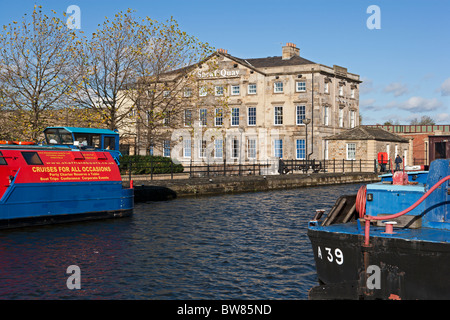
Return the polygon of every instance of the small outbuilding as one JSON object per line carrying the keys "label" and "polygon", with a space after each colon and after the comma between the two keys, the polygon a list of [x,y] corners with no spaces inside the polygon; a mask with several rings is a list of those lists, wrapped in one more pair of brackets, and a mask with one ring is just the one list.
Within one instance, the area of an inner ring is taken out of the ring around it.
{"label": "small outbuilding", "polygon": [[373,161],[378,158],[378,153],[382,152],[387,154],[389,160],[394,164],[394,158],[398,155],[404,159],[404,165],[408,165],[411,161],[412,139],[405,138],[378,127],[358,126],[335,135],[324,138],[328,153],[328,159],[344,160],[362,160],[365,162]]}

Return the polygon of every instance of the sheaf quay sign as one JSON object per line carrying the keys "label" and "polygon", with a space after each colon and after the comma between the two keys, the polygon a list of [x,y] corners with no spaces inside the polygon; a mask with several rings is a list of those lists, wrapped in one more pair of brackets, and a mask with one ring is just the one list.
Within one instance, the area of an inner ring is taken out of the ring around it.
{"label": "sheaf quay sign", "polygon": [[200,78],[205,78],[224,77],[236,77],[240,76],[240,70],[234,70],[220,69],[222,70],[206,71],[198,71],[197,73],[197,77]]}

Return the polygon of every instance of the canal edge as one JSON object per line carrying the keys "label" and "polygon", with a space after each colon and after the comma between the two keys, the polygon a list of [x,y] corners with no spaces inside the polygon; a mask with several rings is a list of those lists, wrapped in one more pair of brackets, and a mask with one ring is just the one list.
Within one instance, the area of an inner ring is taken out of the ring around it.
{"label": "canal edge", "polygon": [[229,176],[225,177],[221,176],[187,179],[161,180],[150,180],[141,178],[133,180],[136,201],[155,201],[168,200],[180,197],[190,197],[209,196],[225,194],[234,194],[250,192],[257,192],[299,188],[332,185],[363,183],[368,183],[380,181],[379,175],[372,173],[314,173],[310,174],[269,175],[265,176]]}

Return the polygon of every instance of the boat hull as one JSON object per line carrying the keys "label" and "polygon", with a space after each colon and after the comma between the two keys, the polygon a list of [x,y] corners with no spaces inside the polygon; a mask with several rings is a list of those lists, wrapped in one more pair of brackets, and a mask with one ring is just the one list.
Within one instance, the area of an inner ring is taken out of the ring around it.
{"label": "boat hull", "polygon": [[369,246],[364,246],[363,234],[338,231],[339,227],[337,224],[336,230],[325,230],[320,227],[307,229],[314,253],[318,278],[320,285],[311,289],[309,293],[309,299],[401,299],[405,300],[422,299],[450,299],[450,278],[446,276],[450,262],[450,249],[447,242],[417,240],[420,238],[409,237],[403,238],[399,237],[377,236],[371,237]]}
{"label": "boat hull", "polygon": [[59,223],[91,220],[131,216],[134,205],[134,189],[124,189],[121,182],[92,182],[72,183],[26,184],[13,184],[5,193],[0,201],[0,229],[23,227]]}
{"label": "boat hull", "polygon": [[9,219],[4,219],[0,220],[0,229],[9,229],[26,227],[39,226],[63,223],[68,223],[85,221],[94,220],[107,219],[127,217],[132,215],[133,209],[125,209],[123,210],[105,211],[101,211],[81,213],[59,215],[45,216],[40,216],[23,218]]}

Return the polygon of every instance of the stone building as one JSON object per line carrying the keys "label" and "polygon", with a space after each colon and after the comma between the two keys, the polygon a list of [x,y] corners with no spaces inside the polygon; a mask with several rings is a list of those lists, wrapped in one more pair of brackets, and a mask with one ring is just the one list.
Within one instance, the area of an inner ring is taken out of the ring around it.
{"label": "stone building", "polygon": [[408,139],[395,134],[381,128],[368,126],[359,126],[354,128],[332,136],[326,137],[325,142],[328,146],[328,159],[360,160],[366,161],[369,166],[370,162],[378,158],[378,153],[383,152],[387,153],[388,159],[392,160],[393,165],[396,154],[405,159],[404,164],[407,165],[411,164],[412,154],[412,139]]}
{"label": "stone building", "polygon": [[[224,159],[228,161],[251,162],[277,158],[292,159],[325,159],[328,152],[324,137],[334,135],[359,125],[359,86],[361,82],[359,75],[348,72],[346,68],[335,65],[331,67],[303,58],[295,44],[287,43],[282,49],[282,56],[243,59],[233,56],[221,48],[209,58],[217,60],[217,67],[212,70],[208,63],[202,63],[194,67],[192,71],[196,78],[196,87],[186,88],[185,99],[195,96],[195,103],[187,104],[183,111],[178,124],[161,144],[152,146],[151,154],[177,157],[181,162],[202,161],[206,158],[218,161]],[[144,153],[148,150],[130,150],[130,153]]]}

